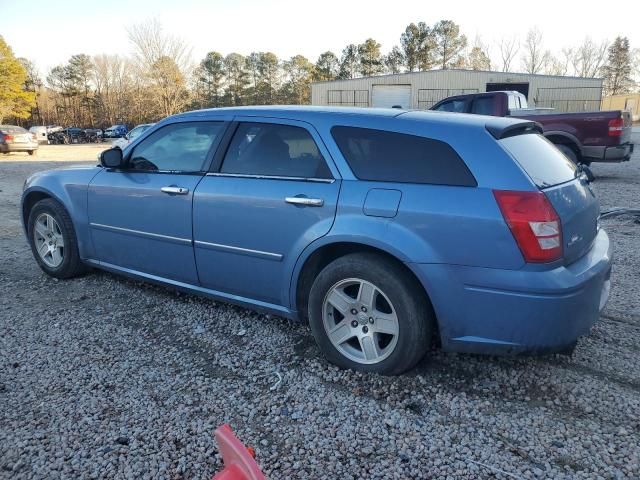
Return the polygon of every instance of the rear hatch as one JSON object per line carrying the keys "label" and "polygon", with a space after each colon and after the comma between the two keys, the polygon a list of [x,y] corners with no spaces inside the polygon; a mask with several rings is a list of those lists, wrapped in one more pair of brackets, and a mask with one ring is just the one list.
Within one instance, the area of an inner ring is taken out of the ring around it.
{"label": "rear hatch", "polygon": [[564,263],[568,264],[577,260],[589,251],[597,234],[597,221],[600,209],[598,200],[584,178],[573,163],[564,156],[554,145],[540,134],[523,134],[500,139],[499,143],[509,152],[551,203],[559,217],[562,228],[563,250]]}

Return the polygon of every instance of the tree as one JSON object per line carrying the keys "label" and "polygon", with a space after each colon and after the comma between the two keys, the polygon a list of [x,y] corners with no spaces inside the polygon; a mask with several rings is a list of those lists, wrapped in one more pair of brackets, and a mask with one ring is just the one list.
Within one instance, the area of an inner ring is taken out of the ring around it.
{"label": "tree", "polygon": [[441,20],[435,24],[432,30],[435,42],[435,49],[436,63],[443,69],[451,68],[460,62],[460,54],[466,48],[467,42],[466,36],[460,34],[459,26],[450,20]]}
{"label": "tree", "polygon": [[382,72],[384,68],[380,48],[381,50],[381,45],[373,39],[369,38],[362,44],[358,45],[358,54],[360,63],[359,68],[360,74],[364,76],[370,76],[378,74]]}
{"label": "tree", "polygon": [[423,22],[416,24],[412,23],[407,26],[400,39],[401,48],[405,64],[408,71],[411,72],[416,70],[421,71],[431,69],[434,63],[435,37],[431,29]]}
{"label": "tree", "polygon": [[628,93],[631,89],[633,82],[631,76],[632,70],[630,48],[628,37],[619,37],[618,35],[608,50],[608,58],[607,63],[602,69],[604,76],[604,88],[609,95],[614,95],[622,93]]}
{"label": "tree", "polygon": [[129,38],[135,50],[135,58],[150,87],[150,92],[155,95],[154,99],[160,110],[165,115],[171,115],[180,111],[188,101],[188,92],[185,87],[185,72],[190,69],[190,51],[183,41],[164,32],[161,25],[155,20],[135,25],[128,30]]}
{"label": "tree", "polygon": [[92,104],[91,93],[91,79],[93,74],[94,66],[91,57],[85,54],[78,54],[71,57],[66,68],[69,79],[73,84],[75,90],[81,98],[79,107],[77,111],[79,116],[75,123],[80,124],[93,126]]}
{"label": "tree", "polygon": [[185,105],[188,94],[186,88],[184,75],[177,64],[174,59],[168,56],[161,56],[151,67],[150,72],[151,76],[154,80],[153,90],[157,91],[156,95],[159,100],[162,116],[170,116],[180,111],[181,107]]}
{"label": "tree", "polygon": [[604,41],[597,45],[590,37],[586,37],[581,45],[576,48],[574,52],[572,49],[571,61],[574,71],[577,76],[590,78],[598,76],[607,57],[608,42]]}
{"label": "tree", "polygon": [[351,79],[356,77],[357,75],[360,62],[358,47],[354,44],[349,44],[343,49],[340,61],[339,79]]}
{"label": "tree", "polygon": [[398,46],[394,46],[388,54],[383,57],[383,62],[387,73],[396,74],[400,73],[405,63],[405,59],[402,52]]}
{"label": "tree", "polygon": [[280,86],[281,80],[281,68],[279,59],[273,52],[265,52],[260,54],[258,69],[260,77],[259,87],[259,95],[262,103],[267,104],[271,104],[276,103],[276,93]]}
{"label": "tree", "polygon": [[34,105],[31,109],[30,115],[33,121],[39,124],[42,124],[42,117],[38,101],[43,85],[40,75],[34,63],[25,58],[20,58],[18,59],[25,69],[26,73],[26,76],[23,88],[25,92],[33,92],[34,96]]}
{"label": "tree", "polygon": [[297,55],[284,63],[284,69],[286,77],[286,81],[284,87],[284,97],[287,103],[300,104],[310,104],[310,86],[313,74],[314,66],[307,58],[301,55]]}
{"label": "tree", "polygon": [[569,74],[569,66],[571,59],[572,52],[571,49],[562,49],[562,57],[555,56],[550,54],[547,62],[545,66],[544,73],[550,75],[554,75],[563,76]]}
{"label": "tree", "polygon": [[491,70],[491,61],[488,52],[488,48],[484,45],[479,37],[476,37],[474,44],[469,54],[467,62],[468,68],[475,70],[482,70],[486,71]]}
{"label": "tree", "polygon": [[527,33],[524,44],[524,52],[522,60],[523,69],[530,74],[536,74],[541,72],[549,61],[550,55],[549,51],[545,51],[543,45],[543,38],[542,34],[538,28],[532,28]]}
{"label": "tree", "polygon": [[27,79],[27,71],[21,62],[15,57],[11,48],[0,35],[0,124],[4,119],[12,117],[17,118],[28,118],[31,113],[31,109],[35,106],[35,93],[24,89],[25,83]]}
{"label": "tree", "polygon": [[515,37],[502,37],[498,44],[501,59],[502,63],[502,71],[506,72],[510,71],[512,62],[516,55],[520,47],[519,40]]}
{"label": "tree", "polygon": [[195,72],[197,85],[200,90],[201,104],[202,107],[216,107],[220,106],[221,91],[225,74],[224,57],[217,51],[207,52],[205,57],[200,63]]}
{"label": "tree", "polygon": [[224,63],[227,76],[227,83],[226,96],[230,105],[243,105],[245,101],[245,91],[249,82],[248,75],[246,69],[246,62],[245,57],[237,53],[231,53],[225,57]]}
{"label": "tree", "polygon": [[339,73],[340,63],[336,55],[330,51],[326,51],[319,56],[315,65],[314,76],[314,80],[319,81],[328,81],[336,79]]}

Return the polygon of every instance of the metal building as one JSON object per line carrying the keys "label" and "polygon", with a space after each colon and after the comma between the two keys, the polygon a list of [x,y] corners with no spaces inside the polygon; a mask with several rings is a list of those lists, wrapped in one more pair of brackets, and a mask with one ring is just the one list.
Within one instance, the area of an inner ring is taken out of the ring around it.
{"label": "metal building", "polygon": [[501,72],[462,70],[432,70],[426,71],[312,83],[311,89],[312,105],[325,105],[375,107],[390,107],[397,106],[414,109],[428,109],[441,99],[454,95],[502,90],[516,90],[526,95],[530,106],[554,108],[558,111],[578,112],[600,110],[603,79]]}

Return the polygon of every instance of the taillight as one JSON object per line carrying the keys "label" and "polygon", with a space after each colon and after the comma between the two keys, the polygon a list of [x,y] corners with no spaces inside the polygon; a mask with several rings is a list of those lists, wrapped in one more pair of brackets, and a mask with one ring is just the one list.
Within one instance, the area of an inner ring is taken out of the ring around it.
{"label": "taillight", "polygon": [[12,142],[14,138],[12,135],[10,135],[6,134],[5,136],[4,134],[4,139],[6,143]]}
{"label": "taillight", "polygon": [[511,231],[527,263],[541,263],[554,261],[562,257],[562,233],[560,220],[555,210],[545,195],[541,192],[494,190],[494,196],[505,220]]}
{"label": "taillight", "polygon": [[623,118],[619,117],[611,120],[608,123],[608,136],[621,136],[623,132],[624,127],[624,123]]}

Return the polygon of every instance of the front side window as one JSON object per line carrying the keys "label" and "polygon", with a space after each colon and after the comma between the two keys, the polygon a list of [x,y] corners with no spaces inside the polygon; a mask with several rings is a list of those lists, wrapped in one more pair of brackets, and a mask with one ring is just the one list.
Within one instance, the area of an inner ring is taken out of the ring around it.
{"label": "front side window", "polygon": [[129,168],[133,170],[148,171],[165,171],[198,172],[202,170],[208,153],[214,142],[223,134],[223,122],[186,122],[167,125],[153,133],[134,148],[129,159]]}
{"label": "front side window", "polygon": [[221,173],[253,175],[275,176],[328,179],[332,177],[327,165],[310,133],[304,128],[289,125],[247,122],[239,125],[230,144],[221,168]]}
{"label": "front side window", "polygon": [[453,100],[442,103],[434,110],[441,111],[463,113],[465,112],[465,100]]}
{"label": "front side window", "polygon": [[462,186],[477,186],[475,179],[464,162],[451,146],[444,142],[419,136],[381,130],[341,126],[331,128],[332,135],[342,154],[356,177],[362,180],[389,182],[414,183]]}

